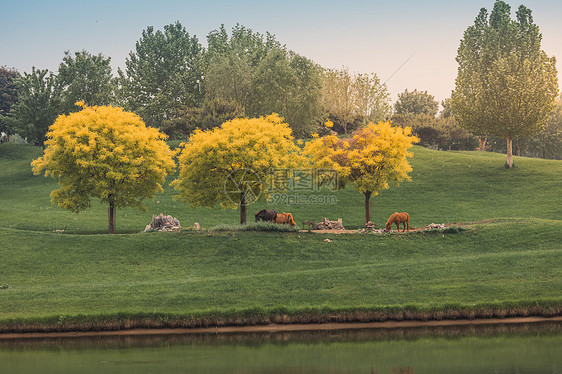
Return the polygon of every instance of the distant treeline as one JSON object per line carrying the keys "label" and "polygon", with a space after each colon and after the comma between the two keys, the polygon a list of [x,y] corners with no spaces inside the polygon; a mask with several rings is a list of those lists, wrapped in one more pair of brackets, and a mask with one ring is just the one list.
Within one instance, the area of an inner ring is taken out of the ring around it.
{"label": "distant treeline", "polygon": [[[426,91],[404,91],[393,104],[386,86],[375,73],[353,73],[344,67],[338,70],[324,68],[311,60],[290,50],[269,33],[263,35],[241,25],[234,26],[229,34],[223,26],[208,33],[206,48],[177,21],[158,30],[148,26],[126,59],[124,68],[114,74],[110,65],[111,58],[84,50],[77,52],[66,51],[57,72],[33,68],[31,72],[21,73],[12,68],[0,67],[0,132],[5,134],[1,140],[6,142],[10,135],[17,134],[35,145],[43,145],[47,129],[59,115],[80,110],[74,103],[82,101],[89,105],[116,105],[139,114],[148,125],[159,128],[173,139],[186,139],[194,129],[210,129],[236,117],[254,117],[277,113],[289,123],[296,137],[307,138],[314,132],[321,134],[333,131],[346,135],[369,123],[390,119],[395,125],[412,127],[424,146],[446,150],[473,150],[479,148],[504,152],[501,140],[471,134],[456,123],[448,98],[440,104]],[[544,132],[531,138],[515,140],[519,155],[562,159],[562,112],[560,101]],[[328,118],[335,125],[329,129],[323,125]]]}

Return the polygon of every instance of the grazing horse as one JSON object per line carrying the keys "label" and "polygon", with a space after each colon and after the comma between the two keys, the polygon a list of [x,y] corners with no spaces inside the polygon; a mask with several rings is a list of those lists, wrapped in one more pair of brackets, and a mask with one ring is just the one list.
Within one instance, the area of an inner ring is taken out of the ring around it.
{"label": "grazing horse", "polygon": [[255,214],[255,222],[258,222],[260,219],[267,222],[275,222],[277,214],[277,212],[273,209],[268,210],[264,209],[263,209],[256,213]]}
{"label": "grazing horse", "polygon": [[386,223],[386,231],[390,230],[393,223],[395,223],[399,232],[400,224],[403,224],[404,228],[403,232],[406,231],[406,224],[409,232],[409,217],[408,213],[404,212],[401,213],[395,212],[390,217]]}
{"label": "grazing horse", "polygon": [[293,219],[293,217],[291,213],[278,213],[276,217],[276,223],[281,224],[288,224],[293,227],[297,226]]}

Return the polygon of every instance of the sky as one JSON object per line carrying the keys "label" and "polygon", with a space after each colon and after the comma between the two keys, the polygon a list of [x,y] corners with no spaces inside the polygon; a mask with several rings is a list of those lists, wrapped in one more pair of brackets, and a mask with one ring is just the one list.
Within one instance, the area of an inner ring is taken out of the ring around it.
{"label": "sky", "polygon": [[[164,26],[178,21],[205,46],[208,33],[224,24],[228,32],[238,23],[261,34],[272,32],[280,43],[326,68],[339,69],[346,67],[353,73],[375,73],[387,86],[393,103],[404,90],[427,91],[440,101],[451,96],[457,72],[456,53],[464,32],[474,21],[481,8],[492,9],[495,0],[431,0],[421,1],[405,0],[383,1],[375,0],[297,1],[241,0],[237,1],[219,0],[161,0],[157,1],[137,0],[64,1],[60,0],[0,0],[0,65],[16,69],[21,73],[31,71],[32,66],[56,72],[66,50],[72,53],[83,50],[110,57],[113,69],[124,68],[126,59],[148,25],[162,31]],[[543,36],[542,49],[550,56],[556,56],[558,72],[562,76],[562,0],[507,0],[514,13],[521,3],[532,10],[532,15]]]}

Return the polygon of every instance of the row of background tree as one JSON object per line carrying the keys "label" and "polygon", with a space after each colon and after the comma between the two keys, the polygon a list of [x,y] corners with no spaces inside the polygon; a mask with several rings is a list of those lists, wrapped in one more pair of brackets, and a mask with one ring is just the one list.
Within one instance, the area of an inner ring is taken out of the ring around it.
{"label": "row of background tree", "polygon": [[[477,148],[505,152],[505,141],[493,137],[475,136],[457,125],[452,112],[449,98],[441,103],[443,110],[438,113],[439,103],[426,91],[404,91],[392,107],[387,86],[374,74],[352,74],[345,68],[338,70],[324,69],[309,59],[289,50],[268,33],[263,35],[237,24],[229,35],[224,26],[210,32],[207,38],[207,48],[203,48],[195,36],[191,36],[180,23],[176,22],[156,31],[151,26],[146,29],[125,62],[125,70],[118,69],[117,76],[113,74],[109,57],[84,51],[73,53],[66,51],[57,73],[33,68],[31,72],[20,75],[15,69],[0,67],[0,131],[20,135],[37,145],[43,145],[47,129],[58,115],[78,111],[75,102],[82,100],[90,105],[117,105],[139,114],[148,125],[159,128],[172,138],[185,139],[195,128],[210,129],[228,120],[239,117],[256,117],[278,112],[289,123],[296,137],[309,137],[312,132],[326,133],[330,131],[346,134],[373,122],[390,119],[395,125],[412,127],[424,146],[448,150],[473,150]],[[557,107],[546,125],[546,129],[538,135],[516,140],[517,154],[547,158],[562,159],[562,105],[559,99]],[[333,129],[326,129],[323,125],[327,117],[334,123]]]}

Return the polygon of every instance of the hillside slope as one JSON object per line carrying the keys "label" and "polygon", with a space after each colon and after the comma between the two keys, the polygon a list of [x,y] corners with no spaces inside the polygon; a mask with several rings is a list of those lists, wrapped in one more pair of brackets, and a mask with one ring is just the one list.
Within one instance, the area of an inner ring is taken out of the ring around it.
{"label": "hillside slope", "polygon": [[[525,158],[515,158],[516,168],[512,170],[505,170],[503,156],[498,154],[477,152],[442,152],[414,147],[412,180],[391,188],[372,198],[373,221],[379,226],[383,225],[390,214],[396,211],[406,211],[411,215],[411,226],[423,226],[433,223],[450,223],[464,221],[478,221],[500,218],[522,218],[526,217],[556,219],[562,217],[562,161]],[[40,156],[41,151],[38,147],[7,145],[2,144],[0,148],[0,218],[0,227],[48,231],[64,228],[67,232],[88,233],[105,233],[107,224],[107,207],[99,205],[94,199],[92,208],[77,215],[50,204],[49,193],[58,186],[55,180],[41,176],[33,176],[29,164],[33,158]],[[303,220],[319,220],[324,217],[332,219],[342,218],[346,227],[357,228],[364,225],[364,196],[349,186],[344,191],[289,191],[281,198],[277,197],[278,204],[267,203],[263,198],[248,207],[248,219],[253,220],[252,214],[263,208],[274,208],[280,212],[292,212],[299,226]],[[219,207],[212,209],[206,208],[190,209],[188,203],[172,199],[176,192],[167,184],[164,193],[157,195],[154,199],[145,201],[147,212],[130,209],[122,209],[117,212],[117,232],[140,232],[150,222],[152,214],[165,213],[178,218],[184,227],[191,227],[196,221],[206,228],[220,224],[236,224],[239,220],[239,212],[235,210],[224,210]],[[301,198],[306,204],[287,205],[282,202],[293,197]]]}

